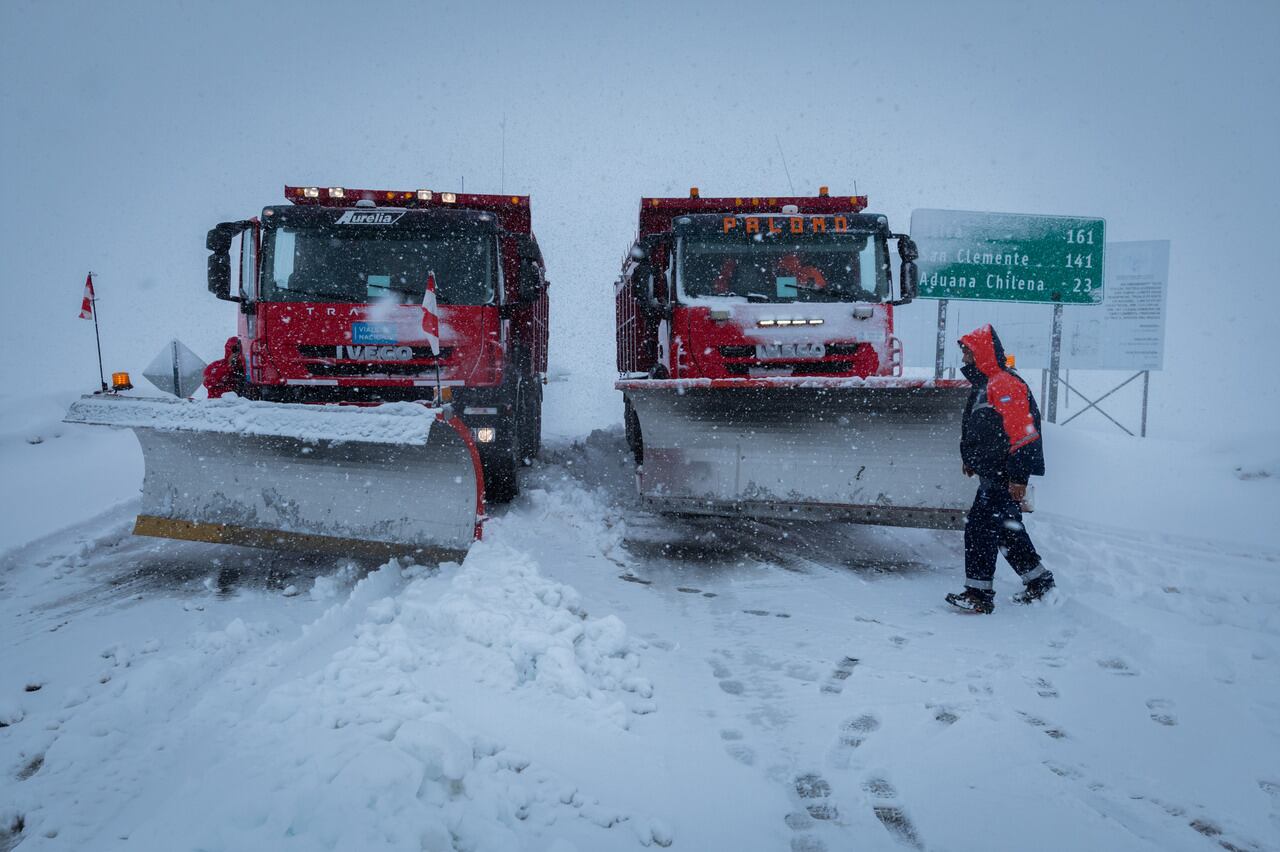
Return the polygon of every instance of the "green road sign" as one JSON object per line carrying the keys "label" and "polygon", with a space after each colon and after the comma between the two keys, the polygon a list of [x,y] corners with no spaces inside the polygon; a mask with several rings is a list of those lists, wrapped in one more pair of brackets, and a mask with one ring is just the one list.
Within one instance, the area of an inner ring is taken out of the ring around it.
{"label": "green road sign", "polygon": [[1105,219],[940,210],[914,210],[910,231],[919,248],[919,298],[1081,304],[1100,304],[1103,300]]}

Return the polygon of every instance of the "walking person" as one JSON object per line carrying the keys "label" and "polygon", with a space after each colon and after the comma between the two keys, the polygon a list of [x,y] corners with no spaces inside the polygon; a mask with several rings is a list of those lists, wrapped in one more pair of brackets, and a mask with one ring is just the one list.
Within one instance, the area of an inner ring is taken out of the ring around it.
{"label": "walking person", "polygon": [[1005,353],[993,327],[986,324],[959,339],[963,355],[962,372],[972,385],[963,418],[961,442],[961,458],[965,475],[978,477],[979,487],[965,524],[965,591],[946,595],[947,602],[966,611],[987,614],[994,610],[993,578],[1000,551],[1025,584],[1023,590],[1012,598],[1016,603],[1030,603],[1043,597],[1055,584],[1053,575],[1045,568],[1023,524],[1021,504],[1025,500],[1029,476],[1045,474],[1039,409],[1026,382],[1006,367]]}

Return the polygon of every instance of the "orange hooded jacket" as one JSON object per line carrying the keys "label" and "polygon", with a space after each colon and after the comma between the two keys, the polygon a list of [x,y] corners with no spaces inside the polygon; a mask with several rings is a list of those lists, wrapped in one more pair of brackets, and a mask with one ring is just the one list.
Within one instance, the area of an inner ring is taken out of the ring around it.
{"label": "orange hooded jacket", "polygon": [[985,325],[961,337],[960,342],[973,354],[975,363],[962,369],[974,387],[967,404],[962,431],[961,452],[964,463],[983,478],[1024,483],[1030,475],[1044,475],[1044,463],[1039,410],[1026,382],[1006,368],[1003,348],[992,326]]}

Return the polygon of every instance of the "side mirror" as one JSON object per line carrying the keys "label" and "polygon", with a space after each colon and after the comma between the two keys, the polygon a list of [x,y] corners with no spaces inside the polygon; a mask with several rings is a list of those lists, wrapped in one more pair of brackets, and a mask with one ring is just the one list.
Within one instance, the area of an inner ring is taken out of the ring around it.
{"label": "side mirror", "polygon": [[909,303],[915,299],[918,293],[919,275],[918,268],[914,261],[904,260],[900,266],[900,280],[898,297],[892,303],[896,305],[901,305]]}
{"label": "side mirror", "polygon": [[238,297],[231,295],[231,276],[230,247],[233,239],[251,225],[250,220],[220,223],[207,233],[206,246],[211,253],[208,259],[208,290],[220,300],[239,301]]}
{"label": "side mirror", "polygon": [[523,303],[534,303],[540,298],[542,291],[542,277],[541,270],[534,258],[521,258],[518,281],[518,300]]}
{"label": "side mirror", "polygon": [[905,234],[893,234],[892,237],[898,241],[898,250],[900,261],[898,283],[891,301],[892,305],[904,305],[914,300],[918,294],[919,272],[915,261],[919,255],[918,247],[912,238]]}
{"label": "side mirror", "polygon": [[236,301],[238,298],[231,296],[231,266],[228,250],[212,254],[208,258],[208,290],[220,300]]}
{"label": "side mirror", "polygon": [[636,243],[631,248],[629,253],[630,259],[636,262],[642,262],[649,258],[649,252],[645,247],[638,243]]}

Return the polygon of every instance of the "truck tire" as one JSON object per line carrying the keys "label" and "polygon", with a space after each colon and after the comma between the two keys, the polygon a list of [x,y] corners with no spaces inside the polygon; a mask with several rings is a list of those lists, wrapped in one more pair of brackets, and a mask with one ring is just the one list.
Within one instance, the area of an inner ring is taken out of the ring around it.
{"label": "truck tire", "polygon": [[624,424],[627,443],[634,456],[636,465],[639,466],[643,464],[643,440],[639,420],[629,400],[624,397]]}
{"label": "truck tire", "polygon": [[542,389],[540,384],[535,381],[531,381],[522,396],[523,402],[523,411],[520,423],[520,459],[522,463],[529,463],[539,455],[541,447],[542,409]]}
{"label": "truck tire", "polygon": [[510,502],[519,494],[518,465],[514,452],[510,452],[490,461],[484,466],[485,492],[486,503],[501,504]]}
{"label": "truck tire", "polygon": [[522,430],[524,426],[524,381],[517,385],[514,403],[511,407],[513,422],[507,430],[499,429],[502,440],[484,460],[485,497],[487,502],[497,504],[508,503],[519,494],[518,472],[521,465]]}

